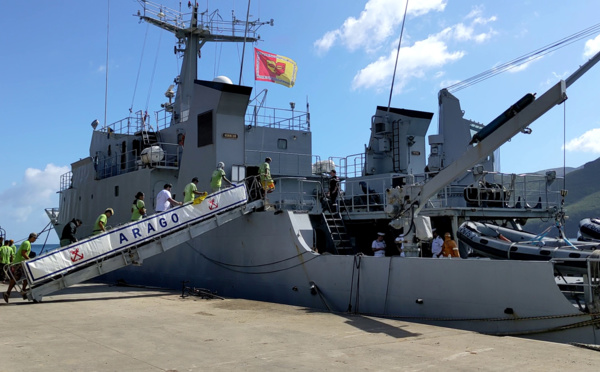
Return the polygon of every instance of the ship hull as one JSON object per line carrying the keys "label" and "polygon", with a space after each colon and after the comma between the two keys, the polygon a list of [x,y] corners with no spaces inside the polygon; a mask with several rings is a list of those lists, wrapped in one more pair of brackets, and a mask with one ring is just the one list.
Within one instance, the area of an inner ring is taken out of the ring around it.
{"label": "ship hull", "polygon": [[560,342],[599,343],[600,334],[591,315],[581,312],[566,299],[554,282],[552,263],[545,262],[504,261],[480,259],[463,260],[391,257],[320,255],[311,249],[312,228],[307,214],[290,212],[276,213],[266,211],[254,213],[237,219],[165,253],[144,261],[142,266],[127,267],[104,276],[107,281],[123,280],[130,284],[158,286],[176,289],[181,287],[182,281],[189,281],[188,285],[209,289],[223,296],[288,304],[344,314],[353,313],[372,316],[392,317],[413,321],[498,335],[513,335]]}

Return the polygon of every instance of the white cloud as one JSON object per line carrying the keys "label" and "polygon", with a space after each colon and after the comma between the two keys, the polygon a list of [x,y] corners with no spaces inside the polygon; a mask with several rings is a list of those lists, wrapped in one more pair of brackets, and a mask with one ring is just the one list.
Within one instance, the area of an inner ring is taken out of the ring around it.
{"label": "white cloud", "polygon": [[458,83],[462,81],[460,80],[455,79],[453,80],[445,80],[441,81],[439,85],[440,89],[446,88],[450,86]]}
{"label": "white cloud", "polygon": [[518,65],[514,65],[513,67],[509,67],[507,71],[511,73],[514,73],[523,71],[529,67],[532,63],[538,59],[539,58],[532,58],[528,60],[528,61]]}
{"label": "white cloud", "polygon": [[595,128],[586,132],[582,135],[569,141],[563,148],[568,151],[577,152],[600,153],[600,128]]}
{"label": "white cloud", "polygon": [[25,172],[23,178],[20,182],[13,182],[10,187],[0,192],[0,223],[12,240],[20,240],[27,237],[30,232],[39,232],[49,221],[44,212],[45,208],[58,206],[57,192],[60,186],[60,176],[71,169],[67,166],[57,166],[49,163],[43,170],[32,168],[28,168]]}
{"label": "white cloud", "polygon": [[326,51],[330,49],[334,44],[337,38],[338,40],[340,32],[337,30],[334,31],[330,31],[326,33],[323,37],[315,42],[314,45],[318,52],[319,51]]}
{"label": "white cloud", "polygon": [[[409,47],[402,48],[400,53],[401,59],[401,68],[398,69],[396,79],[396,88],[400,91],[411,78],[417,78],[425,76],[425,72],[433,68],[437,68],[450,62],[461,58],[465,53],[461,51],[457,52],[448,52],[446,44],[441,40],[439,34],[431,36],[424,40],[420,41]],[[370,88],[374,88],[378,91],[382,91],[389,88],[389,84],[393,72],[393,68],[396,58],[396,50],[392,48],[389,54],[381,57],[358,72],[353,79],[352,86],[353,89]]]}
{"label": "white cloud", "polygon": [[[398,41],[397,37],[404,12],[405,1],[393,0],[369,0],[358,17],[348,17],[341,27],[326,33],[313,44],[318,53],[325,53],[335,45],[341,45],[351,52],[362,49],[371,54],[378,52],[373,61],[357,72],[352,81],[352,89],[374,89],[378,91],[387,90],[393,73]],[[441,31],[422,40],[412,41],[410,36],[406,36],[400,54],[400,62],[396,77],[396,92],[400,92],[410,79],[426,77],[430,69],[438,69],[431,76],[435,79],[440,79],[445,73],[440,69],[446,64],[462,58],[466,52],[461,50],[450,50],[449,43],[483,43],[497,33],[488,24],[497,20],[495,16],[483,17],[483,7],[476,7],[464,18],[465,21],[445,28]],[[408,16],[416,17],[435,11],[440,12],[445,10],[447,0],[423,0],[409,3]],[[483,26],[490,28],[484,33],[477,29]],[[396,35],[396,40],[392,42],[393,35]]]}
{"label": "white cloud", "polygon": [[[347,18],[339,29],[328,32],[313,44],[318,53],[324,53],[331,49],[338,42],[351,51],[363,48],[370,52],[378,50],[387,39],[393,36],[397,28],[401,24],[404,14],[405,2],[396,0],[369,0],[366,4],[364,9],[357,18],[353,17]],[[422,0],[410,2],[407,11],[407,15],[417,17],[432,11],[443,11],[446,5],[447,0]]]}
{"label": "white cloud", "polygon": [[590,58],[598,52],[600,51],[600,36],[599,34],[596,38],[586,41],[584,49],[584,57],[586,58]]}

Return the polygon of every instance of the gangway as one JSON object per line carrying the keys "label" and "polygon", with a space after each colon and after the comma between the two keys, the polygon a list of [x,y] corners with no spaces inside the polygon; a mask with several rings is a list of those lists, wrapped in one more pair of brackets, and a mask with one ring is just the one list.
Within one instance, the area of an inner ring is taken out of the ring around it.
{"label": "gangway", "polygon": [[99,235],[93,236],[70,245],[47,253],[22,263],[30,287],[26,293],[27,300],[39,302],[43,296],[132,264],[141,264],[143,260],[166,251],[235,219],[250,213],[263,206],[263,201],[259,200],[248,203],[248,193],[244,184],[208,195],[200,204],[189,203],[135,222],[126,224]]}

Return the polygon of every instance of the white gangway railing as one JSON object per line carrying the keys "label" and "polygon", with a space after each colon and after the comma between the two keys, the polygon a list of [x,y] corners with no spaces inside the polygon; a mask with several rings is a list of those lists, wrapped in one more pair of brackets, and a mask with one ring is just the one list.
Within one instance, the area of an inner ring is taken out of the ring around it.
{"label": "white gangway railing", "polygon": [[94,236],[34,258],[22,263],[30,288],[27,292],[28,300],[41,301],[43,296],[132,264],[141,264],[143,260],[166,251],[234,219],[252,212],[263,205],[262,199],[248,204],[248,195],[245,185],[241,184],[209,195],[199,204],[189,203],[149,217],[141,220],[123,225],[102,234]]}

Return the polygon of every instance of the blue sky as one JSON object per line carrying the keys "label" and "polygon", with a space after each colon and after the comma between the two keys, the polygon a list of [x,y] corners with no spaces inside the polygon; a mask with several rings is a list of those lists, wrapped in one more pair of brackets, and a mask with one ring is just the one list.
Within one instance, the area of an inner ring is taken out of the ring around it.
{"label": "blue sky", "polygon": [[[104,123],[106,71],[108,65],[107,122],[114,122],[127,116],[129,108],[154,112],[165,99],[163,94],[178,73],[178,62],[173,53],[174,37],[133,17],[141,6],[134,0],[110,0],[109,57],[106,63],[108,1],[64,0],[59,2],[37,1],[3,3],[4,18],[0,22],[0,88],[0,124],[3,145],[2,178],[0,185],[0,224],[15,241],[23,239],[32,231],[39,231],[48,223],[43,208],[58,206],[59,176],[68,171],[71,163],[89,155],[90,124],[95,118]],[[363,152],[369,137],[370,119],[377,105],[387,105],[396,50],[404,8],[404,0],[308,0],[304,1],[252,0],[250,15],[263,21],[274,18],[275,27],[261,26],[259,49],[293,58],[298,64],[297,84],[292,88],[253,80],[252,44],[247,46],[242,83],[253,87],[255,93],[268,88],[267,106],[287,108],[292,101],[300,111],[310,102],[314,155],[342,157]],[[409,6],[391,106],[435,113],[429,134],[437,133],[437,92],[448,84],[465,79],[598,23],[600,4],[596,1],[522,1],[412,0]],[[563,166],[563,143],[567,143],[566,166],[579,166],[600,156],[600,111],[598,86],[600,65],[569,88],[565,113],[560,105],[531,126],[532,135],[520,134],[501,148],[501,170],[519,173]],[[486,124],[527,93],[536,91],[538,95],[583,64],[594,50],[600,50],[600,36],[593,35],[522,66],[456,93],[467,118]],[[199,78],[208,80],[223,74],[238,82],[242,45],[204,46],[199,66]],[[223,19],[230,19],[232,9],[240,20],[246,16],[247,1],[202,1],[200,8],[219,9]],[[179,9],[179,1],[163,1],[164,6]],[[566,116],[566,139],[562,134]]]}

